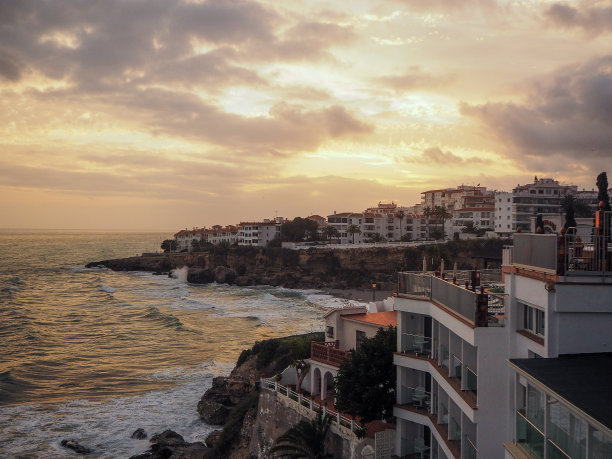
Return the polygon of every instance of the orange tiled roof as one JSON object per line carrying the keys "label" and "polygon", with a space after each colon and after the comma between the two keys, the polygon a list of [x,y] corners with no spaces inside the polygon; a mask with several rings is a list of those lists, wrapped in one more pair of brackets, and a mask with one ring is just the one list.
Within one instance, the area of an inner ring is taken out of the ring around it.
{"label": "orange tiled roof", "polygon": [[379,325],[385,327],[391,325],[395,327],[397,326],[397,311],[387,311],[383,312],[372,313],[362,314],[354,314],[342,316],[345,318],[375,325]]}

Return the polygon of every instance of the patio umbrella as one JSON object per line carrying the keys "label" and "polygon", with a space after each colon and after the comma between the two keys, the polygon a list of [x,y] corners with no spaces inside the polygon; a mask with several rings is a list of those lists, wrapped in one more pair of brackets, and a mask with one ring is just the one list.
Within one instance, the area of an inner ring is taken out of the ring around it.
{"label": "patio umbrella", "polygon": [[441,260],[440,269],[440,277],[443,278],[444,276],[445,263],[444,259]]}
{"label": "patio umbrella", "polygon": [[457,278],[457,263],[455,260],[453,268],[453,281],[455,282]]}

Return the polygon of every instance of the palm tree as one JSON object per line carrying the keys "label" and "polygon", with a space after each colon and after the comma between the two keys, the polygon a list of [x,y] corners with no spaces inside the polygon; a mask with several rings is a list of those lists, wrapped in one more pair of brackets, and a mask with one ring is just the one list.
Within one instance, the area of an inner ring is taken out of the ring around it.
{"label": "palm tree", "polygon": [[424,208],[423,213],[426,218],[426,227],[427,229],[426,238],[428,241],[430,236],[429,235],[430,233],[429,229],[429,225],[430,221],[429,220],[430,218],[433,214],[433,209],[428,206]]}
{"label": "palm tree", "polygon": [[360,234],[361,232],[360,227],[354,224],[350,224],[347,229],[347,233],[351,234],[352,236],[352,242],[354,245],[355,241],[355,234]]}
{"label": "palm tree", "polygon": [[402,222],[405,216],[405,212],[401,210],[397,212],[396,217],[399,218],[400,230],[400,241],[402,237]]}
{"label": "palm tree", "polygon": [[442,220],[442,235],[444,235],[444,224],[446,220],[452,218],[452,214],[448,211],[446,207],[442,206],[435,206],[433,213],[434,213],[436,218]]}
{"label": "palm tree", "polygon": [[324,235],[325,235],[330,242],[333,237],[338,237],[339,233],[336,227],[330,226],[326,226],[323,230]]}
{"label": "palm tree", "polygon": [[294,459],[304,458],[309,459],[320,459],[333,458],[333,455],[325,453],[325,441],[329,431],[332,419],[329,415],[323,416],[322,412],[318,410],[316,418],[309,421],[303,420],[280,436],[277,440],[277,445],[270,452],[274,454],[279,453],[280,457]]}

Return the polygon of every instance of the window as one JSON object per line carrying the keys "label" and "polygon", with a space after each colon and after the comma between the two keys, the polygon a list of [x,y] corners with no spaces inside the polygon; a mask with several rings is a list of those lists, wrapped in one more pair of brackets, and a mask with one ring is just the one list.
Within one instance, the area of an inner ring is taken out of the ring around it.
{"label": "window", "polygon": [[533,333],[541,336],[545,336],[545,315],[544,311],[523,304],[523,321],[522,328]]}
{"label": "window", "polygon": [[326,336],[329,338],[334,338],[334,327],[328,325],[326,328]]}
{"label": "window", "polygon": [[357,351],[359,350],[362,342],[366,335],[364,331],[356,330],[356,347],[355,347]]}

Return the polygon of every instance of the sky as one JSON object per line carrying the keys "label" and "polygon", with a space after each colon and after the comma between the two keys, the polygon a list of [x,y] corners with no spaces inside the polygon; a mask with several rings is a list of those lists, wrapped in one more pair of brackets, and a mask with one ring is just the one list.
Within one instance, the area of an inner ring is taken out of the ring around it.
{"label": "sky", "polygon": [[467,184],[508,191],[538,175],[593,189],[598,172],[611,170],[612,148],[612,1],[393,0],[341,1],[295,0],[271,1],[237,0],[199,1],[163,0],[0,0],[0,228],[148,229],[169,231],[282,216],[289,217],[362,210],[381,201],[410,205],[419,202],[421,191]]}

